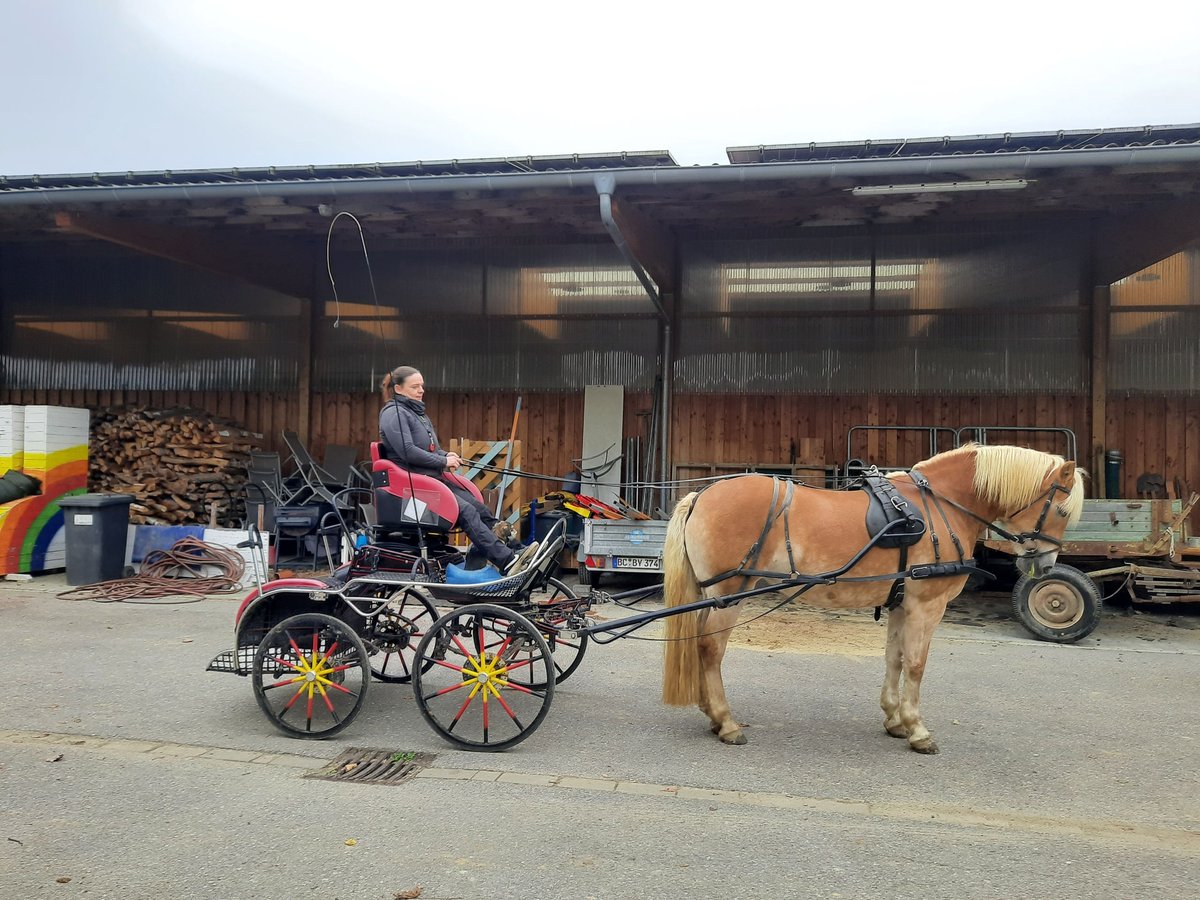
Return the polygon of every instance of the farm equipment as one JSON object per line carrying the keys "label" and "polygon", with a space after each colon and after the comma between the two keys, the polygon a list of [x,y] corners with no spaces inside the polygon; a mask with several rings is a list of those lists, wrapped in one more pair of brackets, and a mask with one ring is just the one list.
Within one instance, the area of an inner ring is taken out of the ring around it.
{"label": "farm equipment", "polygon": [[[1109,596],[1124,591],[1132,602],[1200,602],[1200,548],[1187,532],[1188,517],[1200,496],[1193,493],[1187,500],[1141,499],[1122,500],[1086,499],[1080,520],[1067,529],[1057,563],[1045,577],[1035,581],[1024,577],[1017,581],[1012,598],[1014,614],[1034,635],[1042,639],[1062,643],[1076,641],[1091,633],[1099,623],[1103,605],[1101,590],[1115,585]],[[1009,544],[988,533],[982,542],[989,550],[1005,553]]]}

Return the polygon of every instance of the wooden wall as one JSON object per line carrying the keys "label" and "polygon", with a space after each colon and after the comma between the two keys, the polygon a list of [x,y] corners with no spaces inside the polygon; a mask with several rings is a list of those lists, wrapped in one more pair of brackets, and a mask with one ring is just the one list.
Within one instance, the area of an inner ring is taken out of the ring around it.
{"label": "wooden wall", "polygon": [[[675,465],[714,463],[788,464],[792,442],[807,438],[824,441],[826,463],[845,463],[847,430],[854,425],[1017,425],[1072,428],[1078,437],[1080,457],[1088,457],[1089,404],[1083,395],[945,395],[941,396],[849,395],[844,396],[723,394],[676,396],[673,411],[672,458]],[[1107,402],[1106,447],[1120,449],[1124,456],[1123,495],[1134,496],[1137,475],[1147,471],[1164,475],[1169,488],[1177,475],[1200,490],[1200,395],[1110,395]],[[299,426],[299,394],[261,394],[218,392],[23,391],[0,391],[0,403],[103,407],[132,404],[161,408],[185,405],[230,418],[265,436],[265,448],[282,450],[281,431]],[[526,471],[560,476],[569,472],[581,449],[583,417],[582,394],[524,394],[517,436],[523,441]],[[511,432],[516,393],[452,393],[428,396],[429,412],[445,445],[452,437],[504,441]],[[321,394],[312,399],[310,448],[319,460],[327,443],[352,444],[365,456],[368,442],[378,434],[379,395]],[[854,455],[883,464],[910,465],[929,455],[924,434],[874,433],[855,443]],[[644,392],[626,396],[625,436],[640,435],[652,398]],[[1012,435],[1012,441],[1061,452],[1061,443]],[[1093,460],[1082,459],[1084,467],[1095,468]]]}

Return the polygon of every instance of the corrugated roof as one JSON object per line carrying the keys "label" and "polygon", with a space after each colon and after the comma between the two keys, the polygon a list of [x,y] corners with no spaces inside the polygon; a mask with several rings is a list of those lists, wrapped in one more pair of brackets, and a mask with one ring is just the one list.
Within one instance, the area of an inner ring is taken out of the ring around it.
{"label": "corrugated roof", "polygon": [[1048,152],[1069,150],[1166,146],[1200,143],[1200,124],[1191,124],[1044,132],[1006,133],[1001,134],[888,139],[847,142],[784,144],[731,147],[726,150],[730,163],[737,164],[820,161],[1034,152]]}
{"label": "corrugated roof", "polygon": [[557,172],[602,170],[641,167],[678,167],[669,150],[623,151],[599,153],[354,164],[186,170],[140,171],[14,176],[0,176],[0,191],[63,188],[69,187],[226,184],[244,182],[262,183],[343,180],[397,176],[486,175],[528,172]]}

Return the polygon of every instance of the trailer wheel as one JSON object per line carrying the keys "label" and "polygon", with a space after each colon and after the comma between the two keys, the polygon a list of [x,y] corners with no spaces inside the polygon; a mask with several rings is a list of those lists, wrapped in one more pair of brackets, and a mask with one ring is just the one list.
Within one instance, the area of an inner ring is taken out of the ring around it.
{"label": "trailer wheel", "polygon": [[1099,624],[1103,603],[1098,589],[1094,582],[1082,571],[1066,565],[1054,565],[1046,575],[1036,580],[1023,575],[1013,589],[1013,611],[1020,622],[1039,639],[1061,643],[1075,642],[1090,634]]}
{"label": "trailer wheel", "polygon": [[578,563],[578,580],[581,585],[586,585],[591,588],[597,588],[600,582],[601,572],[590,570],[582,563]]}

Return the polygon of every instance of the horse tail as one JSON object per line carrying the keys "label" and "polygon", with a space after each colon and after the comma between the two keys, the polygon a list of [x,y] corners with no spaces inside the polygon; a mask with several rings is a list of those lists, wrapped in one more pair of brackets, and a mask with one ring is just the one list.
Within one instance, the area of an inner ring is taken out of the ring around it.
{"label": "horse tail", "polygon": [[[665,627],[665,647],[662,700],[666,705],[687,706],[698,704],[699,699],[698,612],[694,611],[667,617]],[[663,555],[664,577],[664,600],[667,607],[677,606],[700,599],[701,590],[687,553],[684,538],[685,526],[698,493],[694,492],[684,497],[677,505],[670,520],[665,539]]]}

